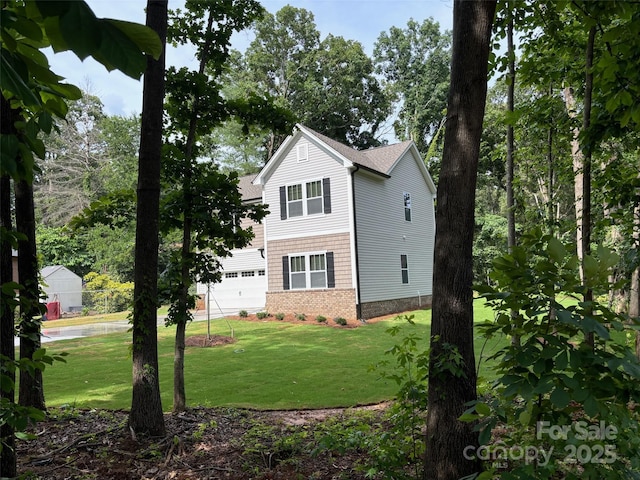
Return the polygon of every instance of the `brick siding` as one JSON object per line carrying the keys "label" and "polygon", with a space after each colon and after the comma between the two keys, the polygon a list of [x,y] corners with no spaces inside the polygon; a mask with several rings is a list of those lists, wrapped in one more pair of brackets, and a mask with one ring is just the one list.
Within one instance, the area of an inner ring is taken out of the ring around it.
{"label": "brick siding", "polygon": [[414,310],[430,308],[432,303],[432,297],[430,296],[413,297],[389,300],[372,302],[365,303],[361,305],[360,314],[360,319],[366,319]]}
{"label": "brick siding", "polygon": [[335,289],[280,291],[266,293],[266,311],[272,314],[282,313],[287,314],[305,314],[309,320],[319,315],[324,316],[329,319],[340,317],[350,320],[357,320],[356,308],[355,289]]}

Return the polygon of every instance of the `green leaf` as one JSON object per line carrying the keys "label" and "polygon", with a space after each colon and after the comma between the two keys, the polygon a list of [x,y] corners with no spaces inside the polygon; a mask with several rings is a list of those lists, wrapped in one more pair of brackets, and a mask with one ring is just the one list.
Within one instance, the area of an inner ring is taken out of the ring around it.
{"label": "green leaf", "polygon": [[554,406],[558,408],[558,409],[562,409],[566,407],[569,403],[571,399],[569,395],[564,389],[560,388],[556,388],[550,395],[550,400]]}
{"label": "green leaf", "polygon": [[491,414],[491,409],[488,404],[481,402],[480,402],[475,405],[476,412],[481,415],[483,416],[487,416]]}
{"label": "green leaf", "polygon": [[599,405],[597,401],[593,396],[589,395],[583,403],[583,407],[586,414],[593,417],[599,413],[600,409]]}
{"label": "green leaf", "polygon": [[518,419],[521,425],[525,426],[529,425],[531,418],[531,411],[527,410],[524,411],[519,414]]}
{"label": "green leaf", "polygon": [[554,237],[549,239],[547,247],[547,252],[549,256],[556,264],[562,262],[566,255],[567,251],[561,241]]}
{"label": "green leaf", "polygon": [[162,43],[155,31],[146,26],[135,23],[111,19],[103,19],[112,24],[126,35],[130,40],[134,42],[141,51],[150,55],[157,60],[162,52]]}
{"label": "green leaf", "polygon": [[100,48],[101,32],[100,25],[92,11],[84,1],[71,2],[67,11],[60,15],[59,24],[60,31],[69,49],[73,51],[79,58],[83,60],[87,57],[92,55]]}
{"label": "green leaf", "polygon": [[28,71],[23,62],[18,57],[11,55],[7,50],[2,49],[0,53],[0,88],[4,91],[10,92],[27,106],[38,105],[40,104],[38,97],[33,92],[31,88],[25,83],[25,79],[17,72],[16,67]]}
{"label": "green leaf", "polygon": [[97,23],[100,29],[101,39],[99,47],[92,52],[93,57],[102,64],[109,70],[117,69],[129,76],[135,79],[139,79],[146,67],[146,58],[135,43],[113,24],[109,21],[104,20]]}
{"label": "green leaf", "polygon": [[458,418],[459,421],[466,423],[474,422],[475,421],[479,419],[478,415],[469,412],[465,412],[459,417]]}
{"label": "green leaf", "polygon": [[606,340],[610,340],[610,335],[608,329],[597,320],[594,318],[589,316],[585,316],[581,322],[583,331],[586,333],[590,333],[592,332],[596,334],[601,338]]}

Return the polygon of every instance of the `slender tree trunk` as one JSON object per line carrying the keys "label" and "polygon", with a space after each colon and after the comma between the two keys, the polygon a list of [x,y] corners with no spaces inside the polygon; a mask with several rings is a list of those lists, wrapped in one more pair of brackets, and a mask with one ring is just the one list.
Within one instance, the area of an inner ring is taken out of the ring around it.
{"label": "slender tree trunk", "polygon": [[[586,146],[582,146],[583,158],[582,173],[582,215],[580,219],[582,233],[580,249],[582,250],[582,257],[581,268],[583,281],[585,277],[584,268],[584,257],[590,255],[591,233],[591,177],[592,155],[592,147],[590,144]],[[594,25],[589,31],[586,53],[585,72],[585,93],[583,105],[583,131],[586,132],[590,125],[592,104],[593,78],[592,69],[593,63],[596,28]],[[593,290],[589,288],[585,291],[584,298],[585,303],[593,301]],[[585,337],[585,342],[592,347],[594,346],[594,333],[588,333]]]}
{"label": "slender tree trunk", "polygon": [[146,25],[158,33],[164,49],[157,61],[148,57],[143,86],[143,99],[137,195],[137,209],[134,288],[133,325],[133,379],[132,404],[129,419],[129,426],[135,433],[146,433],[153,436],[165,435],[165,427],[159,387],[157,343],[157,289],[160,177],[164,91],[165,53],[168,16],[168,0],[148,0]]}
{"label": "slender tree trunk", "polygon": [[[1,175],[0,180],[0,285],[4,286],[13,281],[13,265],[11,245],[4,233],[12,231],[11,202],[11,181],[9,175]],[[4,362],[13,363],[15,356],[14,340],[15,334],[13,295],[3,290],[0,304],[0,354],[4,357],[0,365],[4,368]],[[4,443],[0,456],[0,477],[6,477],[11,478],[16,476],[15,433],[13,427],[6,422],[0,428],[0,438]],[[7,134],[15,133],[13,113],[8,101],[2,96],[0,113],[1,117],[0,124],[1,134]],[[15,405],[15,388],[0,389],[0,398]],[[2,369],[0,375],[5,376],[12,385],[15,381],[15,374],[12,369]]]}
{"label": "slender tree trunk", "polygon": [[[548,176],[547,180],[548,186],[548,203],[547,201],[548,230],[551,235],[554,235],[556,220],[555,222],[554,193],[555,169],[553,152],[554,130],[554,118],[552,113],[549,120],[549,127],[547,137],[547,160]],[[549,90],[549,96],[553,97],[553,87],[550,83]]]}
{"label": "slender tree trunk", "polygon": [[[41,315],[39,295],[39,273],[36,250],[35,229],[35,219],[32,183],[22,180],[14,182],[16,230],[24,236],[18,243],[18,272],[19,282],[23,288],[20,292],[20,358],[33,358],[35,352],[41,348]],[[37,369],[33,373],[26,370],[20,370],[19,403],[21,405],[45,410],[42,371]]]}
{"label": "slender tree trunk", "polygon": [[[506,180],[507,224],[507,235],[508,251],[511,253],[516,245],[515,208],[514,191],[514,187],[513,183],[514,179],[514,127],[510,122],[507,127]],[[515,52],[513,40],[513,33],[514,25],[511,5],[509,5],[509,18],[507,30],[508,79],[507,104],[507,109],[509,113],[514,113],[515,81]],[[511,345],[520,345],[520,336],[516,334],[511,337]],[[510,313],[512,319],[516,319],[518,312],[512,310]]]}
{"label": "slender tree trunk", "polygon": [[[507,145],[506,168],[506,191],[508,234],[507,236],[509,252],[512,252],[516,244],[515,213],[514,188],[513,184],[514,176],[514,127],[510,122],[507,126]],[[510,12],[507,30],[507,45],[509,62],[508,69],[508,75],[507,110],[512,113],[514,112],[515,80],[515,53],[513,39],[513,18]]]}
{"label": "slender tree trunk", "polygon": [[[629,312],[629,316],[640,322],[640,265],[633,270],[630,289]],[[634,209],[634,222],[633,231],[634,245],[636,250],[640,251],[640,187],[637,191],[636,202]],[[635,345],[636,355],[639,361],[640,359],[640,329],[636,333]]]}
{"label": "slender tree trunk", "polygon": [[[179,305],[174,352],[174,398],[173,411],[178,412],[186,410],[186,394],[184,376],[185,331],[187,322],[190,318],[189,313],[189,288],[191,284],[192,254],[192,245],[191,238],[193,227],[193,204],[192,177],[193,149],[196,141],[199,112],[202,102],[198,95],[194,100],[185,147],[185,176],[183,185],[184,205],[183,237],[181,255],[181,278],[180,293],[178,301]],[[209,59],[210,40],[201,47],[201,55],[198,73],[203,76]],[[210,8],[207,23],[207,32],[212,31],[214,17],[212,8]]]}
{"label": "slender tree trunk", "polygon": [[[454,4],[454,16],[451,79],[449,93],[443,158],[437,197],[436,236],[428,402],[424,480],[455,480],[479,471],[481,467],[480,461],[465,453],[478,446],[478,436],[471,424],[458,421],[468,402],[476,399],[476,378],[473,336],[472,248],[474,225],[475,194],[480,141],[486,98],[488,61],[491,31],[496,5],[495,1],[476,2],[456,0]],[[437,371],[438,360],[451,353],[445,344],[453,346],[462,357],[461,371]]]}

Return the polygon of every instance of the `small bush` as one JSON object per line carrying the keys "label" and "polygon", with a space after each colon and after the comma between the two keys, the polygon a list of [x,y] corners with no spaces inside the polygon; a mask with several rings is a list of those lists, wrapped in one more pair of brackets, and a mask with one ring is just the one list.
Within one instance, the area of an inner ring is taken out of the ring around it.
{"label": "small bush", "polygon": [[239,316],[243,318],[247,318],[248,316],[248,312],[246,310],[242,310],[239,312]]}
{"label": "small bush", "polygon": [[258,319],[264,319],[268,317],[269,316],[268,312],[264,311],[259,311],[261,312],[257,312],[256,315]]}
{"label": "small bush", "polygon": [[317,316],[316,317],[316,321],[319,323],[325,323],[327,321],[326,317],[322,316],[323,315],[319,315]]}
{"label": "small bush", "polygon": [[334,318],[334,322],[339,325],[344,326],[348,325],[347,324],[347,320],[341,317],[336,317],[338,318]]}
{"label": "small bush", "polygon": [[278,313],[274,315],[277,320],[283,320],[285,316],[285,314],[283,313]]}
{"label": "small bush", "polygon": [[295,313],[295,318],[300,321],[305,321],[306,319],[306,314],[302,313],[297,313],[296,315]]}

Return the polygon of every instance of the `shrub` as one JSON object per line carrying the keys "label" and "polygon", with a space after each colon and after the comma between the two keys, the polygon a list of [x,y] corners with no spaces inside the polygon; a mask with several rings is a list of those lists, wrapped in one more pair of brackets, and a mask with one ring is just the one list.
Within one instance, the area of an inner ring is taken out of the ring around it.
{"label": "shrub", "polygon": [[84,276],[83,305],[87,308],[95,310],[101,313],[107,313],[120,312],[131,308],[133,301],[133,282],[119,282],[113,279],[108,275],[91,272]]}
{"label": "shrub", "polygon": [[316,317],[316,321],[319,323],[325,323],[327,321],[326,317],[322,316],[323,315],[319,315],[317,316]]}
{"label": "shrub", "polygon": [[[480,444],[488,445],[491,440],[493,427],[497,425],[509,433],[501,436],[500,447],[504,453],[486,470],[490,478],[497,473],[498,466],[508,461],[510,478],[530,478],[533,470],[538,478],[584,478],[619,479],[636,478],[640,463],[639,414],[628,406],[640,398],[640,364],[623,334],[631,328],[626,317],[595,301],[580,301],[588,285],[595,294],[609,290],[608,279],[619,258],[614,252],[599,246],[596,255],[585,255],[585,281],[578,276],[575,247],[545,234],[539,228],[522,236],[512,253],[495,259],[491,275],[492,285],[477,286],[479,291],[496,313],[495,321],[484,324],[480,330],[486,338],[505,337],[517,338],[518,342],[510,342],[493,356],[499,361],[494,371],[498,374],[492,389],[495,395],[474,404],[460,419],[477,422]],[[509,453],[523,445],[537,452],[548,451],[547,461],[536,458],[534,464],[521,458],[509,458]],[[599,430],[615,428],[611,436]]]}
{"label": "shrub", "polygon": [[300,321],[305,321],[306,319],[306,314],[302,313],[297,313],[296,315],[295,313],[295,318]]}
{"label": "shrub", "polygon": [[342,317],[336,317],[335,319],[334,317],[334,322],[339,325],[344,326],[348,325],[347,324],[347,320]]}
{"label": "shrub", "polygon": [[269,316],[268,312],[264,311],[259,311],[261,312],[257,312],[256,315],[258,319],[264,319],[268,317]]}
{"label": "shrub", "polygon": [[246,310],[242,310],[239,312],[239,316],[243,318],[247,318],[248,316],[248,312]]}
{"label": "shrub", "polygon": [[283,320],[285,316],[285,314],[283,313],[278,313],[274,315],[277,320]]}

